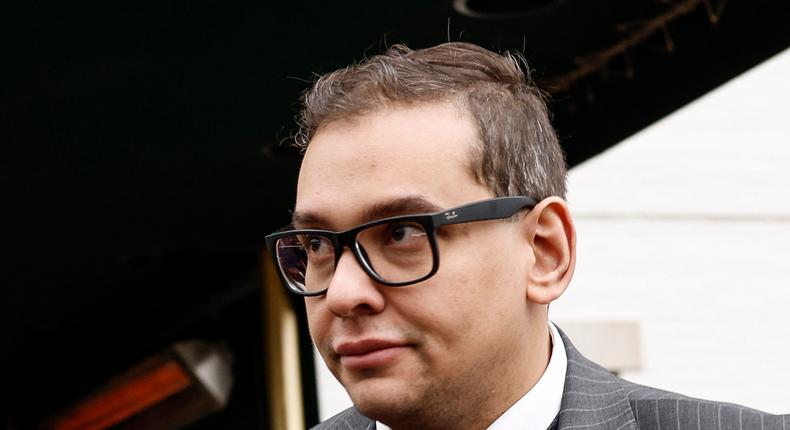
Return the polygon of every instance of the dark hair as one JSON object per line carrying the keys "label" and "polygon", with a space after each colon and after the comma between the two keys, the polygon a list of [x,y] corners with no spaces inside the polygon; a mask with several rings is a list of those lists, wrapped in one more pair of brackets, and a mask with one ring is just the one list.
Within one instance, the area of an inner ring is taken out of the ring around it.
{"label": "dark hair", "polygon": [[295,140],[296,146],[304,149],[320,128],[367,114],[389,106],[402,106],[449,101],[467,110],[477,123],[480,144],[471,153],[471,167],[476,178],[491,189],[496,197],[526,195],[539,200],[554,195],[565,198],[566,186],[566,164],[541,91],[531,83],[519,66],[520,56],[509,53],[498,54],[469,43],[452,42],[424,49],[414,50],[402,45],[395,45],[385,53],[320,77],[302,97],[302,109],[298,119],[300,127]]}

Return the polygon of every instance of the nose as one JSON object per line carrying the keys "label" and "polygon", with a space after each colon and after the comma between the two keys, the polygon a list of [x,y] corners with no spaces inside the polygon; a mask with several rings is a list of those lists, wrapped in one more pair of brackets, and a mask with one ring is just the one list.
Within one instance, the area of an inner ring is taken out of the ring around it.
{"label": "nose", "polygon": [[369,315],[381,312],[385,306],[385,300],[381,290],[382,286],[374,281],[362,268],[350,249],[345,248],[335,267],[335,271],[326,293],[326,299],[329,309],[335,314],[341,317],[350,317],[362,315]]}

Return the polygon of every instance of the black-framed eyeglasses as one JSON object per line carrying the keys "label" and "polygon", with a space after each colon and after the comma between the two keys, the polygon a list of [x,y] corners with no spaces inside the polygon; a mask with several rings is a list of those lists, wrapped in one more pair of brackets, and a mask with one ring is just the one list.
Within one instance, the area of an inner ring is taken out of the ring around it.
{"label": "black-framed eyeglasses", "polygon": [[427,279],[437,272],[439,265],[439,254],[435,234],[437,228],[448,225],[508,218],[524,208],[533,208],[537,202],[529,196],[495,198],[476,202],[434,213],[397,216],[369,222],[342,232],[314,229],[289,230],[272,233],[266,237],[266,245],[275,262],[284,283],[289,290],[301,296],[316,296],[325,293],[332,279],[337,264],[345,247],[350,248],[359,264],[370,277],[380,284],[395,287],[410,285]]}

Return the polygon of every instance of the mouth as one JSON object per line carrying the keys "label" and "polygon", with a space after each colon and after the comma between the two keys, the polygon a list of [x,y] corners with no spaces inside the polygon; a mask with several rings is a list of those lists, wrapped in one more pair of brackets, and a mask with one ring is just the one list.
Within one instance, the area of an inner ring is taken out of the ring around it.
{"label": "mouth", "polygon": [[362,340],[341,342],[334,349],[343,367],[352,370],[357,370],[368,369],[386,366],[392,364],[404,353],[412,346],[406,343],[375,339],[364,339]]}

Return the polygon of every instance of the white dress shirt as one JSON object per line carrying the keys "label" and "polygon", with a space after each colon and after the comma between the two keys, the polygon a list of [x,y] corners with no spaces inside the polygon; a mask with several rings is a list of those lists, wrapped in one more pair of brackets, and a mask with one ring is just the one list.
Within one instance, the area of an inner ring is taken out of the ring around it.
{"label": "white dress shirt", "polygon": [[[486,430],[546,430],[558,414],[560,410],[567,365],[567,357],[562,339],[553,323],[549,322],[549,326],[552,343],[552,349],[549,363],[543,374],[536,384],[522,397],[495,420]],[[391,430],[389,427],[379,422],[375,422],[377,430]]]}

